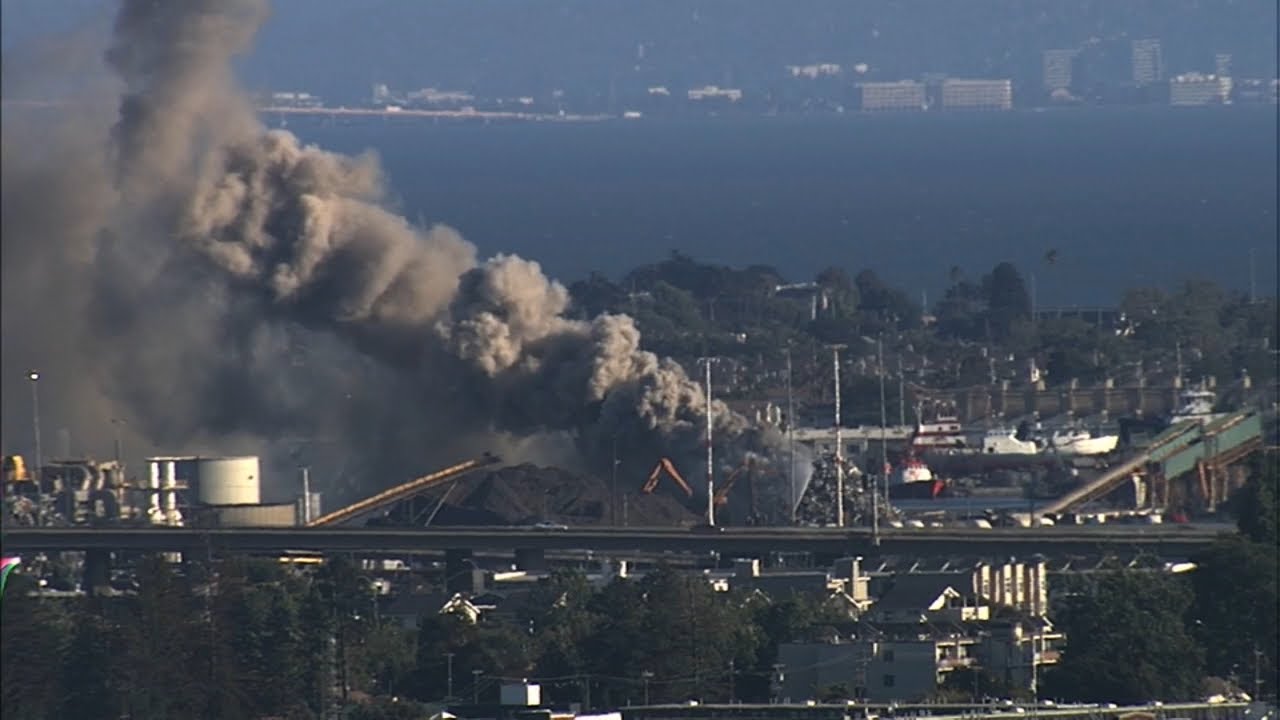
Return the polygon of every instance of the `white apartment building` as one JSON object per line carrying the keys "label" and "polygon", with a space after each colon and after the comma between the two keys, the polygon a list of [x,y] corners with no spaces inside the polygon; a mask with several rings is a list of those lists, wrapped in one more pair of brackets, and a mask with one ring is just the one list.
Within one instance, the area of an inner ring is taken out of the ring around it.
{"label": "white apartment building", "polygon": [[926,88],[924,84],[916,81],[904,80],[893,82],[872,82],[859,84],[862,98],[861,107],[863,111],[926,110],[927,106]]}
{"label": "white apartment building", "polygon": [[1170,104],[1176,106],[1191,106],[1229,103],[1232,89],[1232,78],[1209,74],[1190,73],[1176,76],[1169,81],[1170,95]]}
{"label": "white apartment building", "polygon": [[945,79],[941,84],[942,107],[951,109],[1009,110],[1013,106],[1012,81],[1008,79]]}

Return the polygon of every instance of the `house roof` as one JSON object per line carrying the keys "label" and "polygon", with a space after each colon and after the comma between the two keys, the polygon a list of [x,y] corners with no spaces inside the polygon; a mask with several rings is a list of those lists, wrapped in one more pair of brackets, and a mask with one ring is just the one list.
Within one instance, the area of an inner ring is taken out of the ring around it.
{"label": "house roof", "polygon": [[761,591],[773,599],[782,600],[793,594],[811,594],[826,595],[830,593],[831,580],[825,572],[813,572],[809,573],[772,573],[746,578],[731,578],[729,583]]}
{"label": "house roof", "polygon": [[455,597],[464,602],[471,602],[459,593],[453,593],[431,592],[432,593],[402,594],[394,596],[381,611],[383,615],[416,617],[432,613],[440,613]]}
{"label": "house roof", "polygon": [[935,603],[938,598],[949,591],[962,595],[956,588],[958,584],[963,587],[963,577],[957,573],[910,573],[896,576],[888,589],[876,603],[877,609],[890,610],[925,610]]}

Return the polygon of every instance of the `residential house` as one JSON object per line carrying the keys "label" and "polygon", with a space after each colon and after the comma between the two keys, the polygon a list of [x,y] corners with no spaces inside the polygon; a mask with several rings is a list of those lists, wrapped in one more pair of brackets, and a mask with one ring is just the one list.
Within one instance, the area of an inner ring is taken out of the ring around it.
{"label": "residential house", "polygon": [[776,601],[794,594],[805,595],[833,603],[851,618],[857,618],[870,607],[871,601],[868,589],[868,579],[861,571],[861,558],[844,558],[836,561],[829,570],[786,571],[762,573],[759,559],[739,559],[734,561],[733,575],[728,578],[728,589],[761,593]]}
{"label": "residential house", "polygon": [[1026,617],[994,622],[989,625],[984,637],[981,652],[984,669],[1015,687],[1036,690],[1044,670],[1057,664],[1060,658],[1060,649],[1065,643],[1065,634],[1055,629],[1047,618]]}
{"label": "residential house", "polygon": [[873,621],[888,624],[916,624],[942,621],[960,623],[987,620],[990,616],[990,608],[967,587],[963,592],[956,587],[964,588],[965,577],[958,573],[904,573],[891,578],[889,586],[870,610],[869,616]]}
{"label": "residential house", "polygon": [[977,664],[976,659],[980,641],[963,627],[952,625],[925,625],[908,632],[883,633],[868,627],[859,638],[823,643],[789,643],[779,647],[779,662],[784,668],[783,699],[800,702],[818,698],[830,691],[843,692],[847,698],[875,702],[912,702],[924,700],[935,694],[950,672]]}

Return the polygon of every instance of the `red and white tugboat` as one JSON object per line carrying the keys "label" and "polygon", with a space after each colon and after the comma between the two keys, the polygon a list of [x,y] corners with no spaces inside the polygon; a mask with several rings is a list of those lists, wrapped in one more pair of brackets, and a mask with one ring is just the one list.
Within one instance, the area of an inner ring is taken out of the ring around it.
{"label": "red and white tugboat", "polygon": [[948,489],[946,481],[936,477],[925,462],[911,449],[904,457],[896,472],[890,475],[889,498],[893,500],[922,499],[934,499],[944,496]]}

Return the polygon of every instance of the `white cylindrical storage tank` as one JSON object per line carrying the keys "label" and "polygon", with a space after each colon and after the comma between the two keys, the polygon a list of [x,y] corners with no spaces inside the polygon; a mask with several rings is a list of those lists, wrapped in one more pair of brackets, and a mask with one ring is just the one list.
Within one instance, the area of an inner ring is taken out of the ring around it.
{"label": "white cylindrical storage tank", "polygon": [[322,515],[320,500],[320,493],[314,492],[301,494],[296,502],[299,524],[304,524]]}
{"label": "white cylindrical storage tank", "polygon": [[246,505],[228,506],[215,508],[218,527],[291,527],[297,524],[297,507],[292,503],[266,505]]}
{"label": "white cylindrical storage tank", "polygon": [[[158,491],[160,487],[160,482],[161,462],[157,460],[148,460],[149,476],[148,489]],[[148,495],[148,511],[153,514],[159,513],[160,509],[160,496],[159,492],[153,492]]]}
{"label": "white cylindrical storage tank", "polygon": [[198,458],[196,462],[197,470],[197,498],[200,503],[207,505],[257,505],[260,501],[259,457],[255,456],[241,456],[243,457]]}

